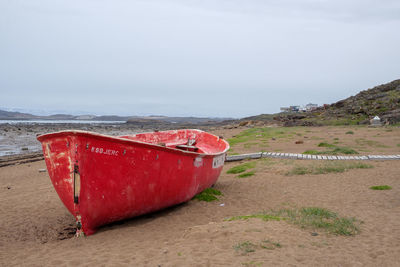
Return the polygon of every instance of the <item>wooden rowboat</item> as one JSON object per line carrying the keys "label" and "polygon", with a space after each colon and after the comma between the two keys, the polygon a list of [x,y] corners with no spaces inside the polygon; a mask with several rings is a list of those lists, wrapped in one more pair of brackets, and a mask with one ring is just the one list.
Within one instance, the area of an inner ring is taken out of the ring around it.
{"label": "wooden rowboat", "polygon": [[41,142],[47,167],[52,183],[60,198],[69,211],[75,216],[78,227],[87,235],[93,234],[99,226],[115,221],[136,216],[158,210],[190,200],[195,195],[214,184],[217,180],[223,167],[226,152],[229,148],[229,144],[221,138],[200,130],[182,130],[164,131],[116,137],[83,131],[72,130],[41,135],[36,138]]}

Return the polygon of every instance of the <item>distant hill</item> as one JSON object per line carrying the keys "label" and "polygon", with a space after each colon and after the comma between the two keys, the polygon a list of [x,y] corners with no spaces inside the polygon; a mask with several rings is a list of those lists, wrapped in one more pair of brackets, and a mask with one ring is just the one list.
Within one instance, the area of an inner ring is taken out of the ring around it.
{"label": "distant hill", "polygon": [[0,119],[5,120],[23,120],[36,119],[39,117],[31,114],[18,112],[12,112],[1,110],[0,111]]}
{"label": "distant hill", "polygon": [[106,115],[101,116],[89,115],[78,115],[78,116],[66,114],[57,114],[46,116],[39,116],[26,113],[17,112],[0,110],[0,120],[66,120],[89,121],[89,120],[104,121],[124,121],[131,124],[142,125],[152,125],[156,124],[169,125],[177,124],[184,125],[212,124],[219,123],[226,120],[232,120],[229,118],[208,118],[186,117],[181,117],[155,116],[128,116]]}
{"label": "distant hill", "polygon": [[287,126],[304,125],[304,126],[315,125],[340,125],[363,124],[368,124],[370,119],[377,115],[381,118],[382,122],[386,124],[400,124],[400,79],[362,91],[358,94],[332,104],[321,107],[314,111],[303,113],[290,113],[266,114],[244,118],[243,120],[265,121],[282,123]]}
{"label": "distant hill", "polygon": [[362,123],[368,123],[369,119],[377,115],[385,122],[390,124],[399,123],[400,121],[400,79],[385,84],[374,87],[374,88],[362,91],[356,95],[332,104],[324,110],[319,112],[320,115],[327,117],[334,117],[345,118],[351,116],[352,119]]}
{"label": "distant hill", "polygon": [[175,126],[179,128],[186,128],[200,126],[208,126],[220,124],[228,124],[233,119],[227,118],[208,118],[186,117],[177,117],[155,116],[149,116],[145,117],[131,117],[126,123],[131,124],[137,126],[147,126],[156,124],[159,126],[168,127]]}

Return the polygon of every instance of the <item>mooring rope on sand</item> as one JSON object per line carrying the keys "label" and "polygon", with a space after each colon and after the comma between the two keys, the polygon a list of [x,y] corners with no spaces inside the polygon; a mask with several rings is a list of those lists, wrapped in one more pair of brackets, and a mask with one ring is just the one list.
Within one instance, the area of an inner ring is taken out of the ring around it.
{"label": "mooring rope on sand", "polygon": [[238,161],[246,159],[272,158],[292,159],[303,160],[400,160],[400,155],[375,155],[353,156],[344,156],[322,155],[312,155],[304,154],[286,153],[264,152],[258,152],[256,153],[243,154],[237,155],[227,156],[225,161],[227,162]]}

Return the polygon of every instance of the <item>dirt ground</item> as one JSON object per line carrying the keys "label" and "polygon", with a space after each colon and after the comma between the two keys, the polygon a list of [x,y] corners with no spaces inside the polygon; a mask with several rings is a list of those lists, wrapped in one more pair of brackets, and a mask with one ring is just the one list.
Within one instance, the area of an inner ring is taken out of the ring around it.
{"label": "dirt ground", "polygon": [[[0,168],[0,266],[218,266],[400,266],[400,160],[386,161],[367,161],[374,168],[349,170],[341,173],[295,175],[287,176],[287,172],[298,166],[310,166],[324,163],[313,161],[270,159],[256,159],[255,176],[240,179],[237,174],[227,174],[227,170],[242,163],[226,163],[215,188],[223,192],[218,201],[210,202],[191,201],[162,211],[102,227],[95,235],[81,238],[74,237],[74,219],[60,201],[49,179],[44,161],[39,161]],[[317,143],[338,141],[343,145],[354,148],[361,154],[400,154],[400,128],[325,127],[309,128],[288,128],[295,133],[259,141],[250,140],[234,145],[230,153],[254,152],[264,150],[300,153],[310,149],[322,150]],[[342,236],[331,234],[319,229],[303,228],[285,221],[265,221],[257,219],[226,221],[231,216],[246,215],[285,207],[318,207],[325,208],[347,217],[354,217],[361,222],[359,234],[352,236]],[[258,247],[245,253],[238,246],[246,242],[258,244],[267,240],[280,245],[269,248]],[[216,129],[214,133],[229,138],[240,134],[244,129]],[[385,191],[375,191],[368,188],[375,185],[390,185],[393,189]],[[301,139],[304,144],[294,144]],[[345,133],[353,130],[353,134]]]}

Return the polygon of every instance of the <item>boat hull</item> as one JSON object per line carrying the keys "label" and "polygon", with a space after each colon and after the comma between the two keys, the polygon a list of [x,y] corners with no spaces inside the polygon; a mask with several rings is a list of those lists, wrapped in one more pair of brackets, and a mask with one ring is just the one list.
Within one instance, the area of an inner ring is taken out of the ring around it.
{"label": "boat hull", "polygon": [[[83,232],[87,235],[94,233],[99,226],[113,222],[158,210],[190,200],[193,196],[214,184],[217,180],[222,169],[226,151],[230,147],[225,141],[213,135],[197,130],[179,130],[120,137],[114,137],[79,131],[66,131],[39,136],[38,140],[42,142],[42,146],[49,175],[56,191],[64,204],[82,226]],[[175,147],[191,139],[197,139],[198,152],[180,150]]]}

